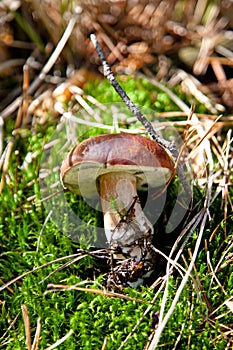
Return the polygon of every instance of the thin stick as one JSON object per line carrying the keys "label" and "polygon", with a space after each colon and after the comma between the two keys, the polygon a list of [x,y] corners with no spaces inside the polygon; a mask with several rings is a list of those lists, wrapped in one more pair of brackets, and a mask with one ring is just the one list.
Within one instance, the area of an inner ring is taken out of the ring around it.
{"label": "thin stick", "polygon": [[141,112],[137,106],[133,103],[125,92],[121,87],[117,81],[113,73],[106,60],[102,50],[96,37],[95,34],[91,34],[90,37],[97,51],[102,63],[104,71],[104,75],[109,81],[113,87],[122,99],[123,101],[129,109],[137,118],[142,124],[154,140],[164,147],[168,149],[169,150],[174,147],[170,143],[159,136],[154,130],[152,125]]}
{"label": "thin stick", "polygon": [[[121,87],[117,81],[113,73],[106,60],[95,34],[91,34],[90,37],[93,43],[93,44],[97,51],[103,65],[104,75],[109,81],[115,90],[119,95],[127,107],[142,124],[153,139],[159,144],[171,153],[175,163],[178,161],[179,153],[174,144],[160,137],[154,129],[151,123],[147,119],[141,112],[137,106],[133,103],[125,92]],[[180,163],[178,163],[177,170],[178,175],[181,182],[189,198],[193,196],[189,185],[186,178],[183,167]]]}

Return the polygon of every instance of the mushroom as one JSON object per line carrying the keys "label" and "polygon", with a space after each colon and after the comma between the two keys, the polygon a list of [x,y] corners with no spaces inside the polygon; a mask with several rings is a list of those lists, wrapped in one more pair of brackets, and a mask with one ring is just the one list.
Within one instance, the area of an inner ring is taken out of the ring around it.
{"label": "mushroom", "polygon": [[141,207],[138,195],[138,191],[146,191],[148,186],[157,187],[164,185],[168,182],[174,171],[174,163],[164,148],[155,142],[143,136],[126,133],[119,133],[117,134],[106,134],[93,137],[85,140],[72,149],[63,162],[61,168],[61,178],[63,185],[73,193],[81,194],[86,199],[96,196],[100,196],[101,203],[104,216],[104,228],[107,240],[111,247],[120,247],[122,253],[116,256],[117,259],[128,257],[140,262],[143,258],[150,259],[151,255],[149,252],[141,247],[146,244],[136,244],[145,237],[147,244],[151,244],[153,233],[153,226],[146,217]]}

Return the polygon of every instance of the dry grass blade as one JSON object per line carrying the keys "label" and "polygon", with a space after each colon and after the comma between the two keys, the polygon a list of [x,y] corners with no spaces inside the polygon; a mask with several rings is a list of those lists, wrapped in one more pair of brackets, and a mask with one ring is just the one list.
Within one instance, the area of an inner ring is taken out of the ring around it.
{"label": "dry grass blade", "polygon": [[[154,350],[157,346],[159,342],[162,333],[168,321],[173,313],[182,292],[187,282],[191,275],[192,270],[195,265],[195,263],[200,247],[201,242],[205,228],[206,222],[208,218],[209,214],[209,209],[211,198],[211,193],[212,185],[211,176],[207,183],[206,194],[207,192],[206,198],[203,209],[201,209],[200,214],[201,221],[197,239],[194,250],[192,254],[192,257],[187,270],[177,290],[170,307],[165,315],[164,314],[165,306],[167,298],[168,292],[168,282],[169,278],[167,278],[167,283],[164,292],[163,299],[160,311],[159,323],[158,327],[148,348],[148,350]],[[167,271],[169,271],[169,262],[168,264]]]}
{"label": "dry grass blade", "polygon": [[23,316],[25,331],[26,337],[26,341],[27,349],[30,350],[31,350],[32,346],[31,338],[31,334],[30,321],[29,317],[28,310],[27,306],[24,303],[21,307]]}
{"label": "dry grass blade", "polygon": [[[46,76],[50,70],[57,60],[68,40],[70,36],[75,25],[77,19],[77,15],[73,15],[70,20],[63,35],[57,45],[54,51],[42,69],[38,77],[34,80],[30,86],[29,86],[27,91],[28,95],[32,95],[44,80]],[[10,116],[10,114],[14,112],[21,104],[23,99],[23,95],[13,101],[12,104],[8,106],[1,113],[2,118],[4,119]]]}
{"label": "dry grass blade", "polygon": [[43,233],[47,223],[52,214],[52,211],[50,211],[47,216],[43,224],[41,231],[40,231],[37,243],[36,251],[38,252],[39,250],[41,240],[42,236]]}
{"label": "dry grass blade", "polygon": [[9,331],[13,328],[17,320],[20,315],[20,313],[18,313],[10,323],[9,327],[7,329],[0,338],[0,342],[1,342],[0,346],[2,346],[6,345],[5,342],[7,342],[7,337],[8,337],[7,335]]}
{"label": "dry grass blade", "polygon": [[3,153],[1,158],[2,172],[0,184],[0,194],[1,194],[5,183],[8,169],[10,160],[10,157],[13,149],[14,143],[14,142],[12,139],[7,145],[5,150]]}
{"label": "dry grass blade", "polygon": [[37,325],[35,334],[31,350],[38,350],[39,346],[39,342],[41,333],[41,320],[39,317],[37,320]]}
{"label": "dry grass blade", "polygon": [[214,128],[217,123],[221,117],[220,115],[212,124],[209,128],[201,138],[198,143],[194,146],[189,156],[189,158],[192,158],[193,157],[193,153],[195,153],[198,148],[201,144],[207,137],[211,132]]}
{"label": "dry grass blade", "polygon": [[108,338],[105,338],[102,346],[101,350],[106,350],[107,345],[108,341]]}
{"label": "dry grass blade", "polygon": [[29,275],[39,270],[56,263],[68,259],[72,259],[78,256],[80,256],[80,254],[74,254],[67,256],[56,259],[52,261],[48,262],[22,274],[21,275],[16,277],[3,285],[0,287],[0,291],[1,291],[7,288],[11,285]]}
{"label": "dry grass blade", "polygon": [[148,350],[154,350],[157,346],[162,333],[165,327],[175,308],[181,294],[190,276],[190,274],[193,268],[200,246],[204,229],[206,220],[207,220],[208,214],[205,207],[205,210],[203,210],[203,216],[202,220],[199,234],[193,254],[193,258],[189,265],[189,266],[185,275],[181,282],[179,287],[177,290],[176,294],[168,311],[164,317],[160,319],[160,322],[158,328],[155,333],[152,341],[150,345]]}
{"label": "dry grass blade", "polygon": [[60,345],[66,341],[71,335],[72,337],[73,332],[72,328],[65,336],[61,338],[53,344],[46,348],[45,350],[51,350],[55,349]]}
{"label": "dry grass blade", "polygon": [[211,99],[207,96],[200,90],[202,86],[202,85],[199,80],[198,80],[191,75],[180,69],[177,69],[174,74],[172,78],[170,79],[169,84],[171,86],[179,84],[181,84],[182,91],[187,95],[189,96],[190,95],[194,97],[199,103],[204,105],[212,114],[217,114],[218,111],[222,112],[226,110],[225,109],[223,105],[217,104],[211,101]]}
{"label": "dry grass blade", "polygon": [[[195,161],[197,165],[197,170],[193,169],[194,173],[196,174],[206,166],[203,163],[203,159],[207,158],[210,169],[213,169],[213,159],[209,140],[205,137],[204,137],[206,133],[197,116],[196,113],[192,113],[191,121],[195,123],[195,130],[200,140],[203,138],[202,146],[197,150],[199,151]],[[149,81],[150,83],[166,93],[179,108],[189,116],[190,114],[190,108],[174,93],[168,88],[156,80],[153,76],[149,69],[144,68],[145,74],[138,73],[135,75]]]}
{"label": "dry grass blade", "polygon": [[60,267],[57,269],[53,271],[42,280],[39,283],[41,284],[45,282],[45,281],[56,273],[71,265],[72,264],[89,255],[88,253],[86,254],[81,254],[81,256],[79,256],[64,264]]}
{"label": "dry grass blade", "polygon": [[[208,312],[212,312],[212,307],[211,303],[203,286],[199,277],[197,269],[195,263],[194,265],[194,270],[196,281],[193,276],[193,278],[194,286],[196,290],[197,296],[198,296],[200,301],[204,300],[207,308]],[[188,249],[188,252],[191,259],[192,259],[192,253],[190,249]]]}
{"label": "dry grass blade", "polygon": [[[163,280],[160,286],[154,296],[151,302],[151,305],[149,305],[143,314],[139,319],[131,331],[124,340],[121,344],[120,347],[116,350],[122,350],[127,342],[139,326],[145,317],[150,311],[153,306],[154,304],[155,306],[155,302],[163,288],[164,288],[165,280]],[[152,336],[154,335],[155,328],[152,332]],[[157,326],[157,324],[156,324],[154,328],[158,327]],[[156,316],[158,317],[158,312]],[[152,339],[152,337],[150,338]]]}
{"label": "dry grass blade", "polygon": [[232,298],[229,299],[229,300],[225,301],[225,305],[229,308],[232,313],[233,313],[233,301],[231,301]]}
{"label": "dry grass blade", "polygon": [[90,288],[86,288],[75,286],[60,285],[54,284],[48,284],[48,291],[46,292],[52,292],[62,290],[73,290],[90,293],[101,295],[112,298],[118,298],[141,303],[146,304],[151,304],[151,303],[141,299],[133,298],[130,297],[126,295],[114,292],[111,292],[104,289],[104,290]]}
{"label": "dry grass blade", "polygon": [[26,338],[26,343],[28,350],[38,350],[40,337],[41,329],[41,320],[39,317],[37,320],[37,325],[35,334],[34,339],[32,344],[31,333],[30,320],[27,307],[24,303],[21,307],[23,316],[25,330]]}
{"label": "dry grass blade", "polygon": [[176,340],[174,345],[172,349],[173,350],[175,350],[177,347],[179,343],[182,336],[182,334],[185,328],[186,324],[186,322],[183,322],[179,331],[179,333]]}
{"label": "dry grass blade", "polygon": [[[212,275],[214,280],[216,281],[222,292],[222,293],[226,295],[226,292],[224,288],[221,284],[218,278],[217,277],[211,262],[210,253],[211,252],[207,251],[207,264],[210,269]],[[210,283],[209,289],[211,288],[211,284]]]}
{"label": "dry grass blade", "polygon": [[[4,121],[1,115],[0,116],[0,158],[1,160],[4,144],[4,136],[3,131]],[[1,165],[0,167],[1,169]]]}
{"label": "dry grass blade", "polygon": [[[215,267],[214,272],[216,273],[220,271],[225,267],[230,264],[231,264],[233,257],[233,253],[230,253],[233,247],[233,240],[232,238],[228,244],[228,247],[226,248],[222,254],[222,255]],[[222,222],[220,222],[220,223],[213,232],[209,240],[209,242],[211,242],[215,234],[217,229],[221,226]],[[231,215],[224,220],[225,223],[226,221],[226,220],[231,218],[233,215],[232,213]],[[225,262],[223,264],[223,262],[225,258]]]}

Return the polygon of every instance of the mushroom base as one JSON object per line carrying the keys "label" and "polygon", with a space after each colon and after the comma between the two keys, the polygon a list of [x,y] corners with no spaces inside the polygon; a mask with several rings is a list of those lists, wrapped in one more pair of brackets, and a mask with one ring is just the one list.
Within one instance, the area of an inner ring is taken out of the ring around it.
{"label": "mushroom base", "polygon": [[104,215],[104,227],[107,240],[111,248],[119,249],[122,253],[122,255],[118,254],[114,257],[117,259],[125,259],[125,257],[133,258],[136,261],[140,261],[143,259],[151,259],[149,252],[148,254],[148,249],[144,250],[143,246],[147,246],[151,243],[153,232],[153,226],[146,217],[141,207],[136,188],[136,179],[134,175],[128,173],[118,172],[114,172],[100,176],[100,193],[102,208]]}

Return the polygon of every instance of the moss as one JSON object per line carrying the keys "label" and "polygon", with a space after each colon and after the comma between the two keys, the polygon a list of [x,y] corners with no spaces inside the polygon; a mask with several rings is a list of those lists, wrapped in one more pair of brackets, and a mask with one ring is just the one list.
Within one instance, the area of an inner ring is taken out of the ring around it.
{"label": "moss", "polygon": [[[101,288],[99,284],[102,280],[101,263],[88,256],[59,271],[43,283],[39,283],[62,264],[55,263],[25,277],[1,292],[1,313],[0,322],[1,341],[5,349],[21,349],[25,347],[25,333],[20,305],[27,304],[33,337],[37,319],[41,318],[42,328],[39,348],[44,349],[68,333],[71,329],[75,332],[58,348],[63,349],[100,349],[106,336],[108,340],[107,349],[117,349],[142,316],[149,305],[134,301],[75,291],[46,292],[48,283],[73,285],[80,284],[92,288]],[[28,131],[15,139],[14,148],[9,165],[7,182],[3,188],[0,207],[0,236],[1,244],[0,267],[1,283],[6,282],[32,269],[57,258],[76,253],[80,245],[78,241],[73,241],[61,232],[51,219],[46,222],[48,212],[41,202],[40,185],[38,181],[38,174],[43,151],[43,145],[50,140],[56,127],[48,124],[48,128],[39,126],[37,132]],[[211,220],[208,224],[204,235],[204,239],[195,265],[200,281],[198,287],[202,297],[199,301],[193,281],[189,280],[162,336],[158,348],[172,349],[179,336],[179,348],[196,349],[225,349],[227,342],[222,324],[232,327],[232,322],[225,306],[221,306],[228,297],[233,295],[233,277],[232,264],[227,264],[218,275],[219,280],[225,291],[226,295],[212,278],[207,262],[207,250],[210,250],[212,266],[215,267],[231,243],[232,217],[225,221],[222,213],[221,198],[219,198],[210,209]],[[164,93],[157,90],[148,82],[127,77],[119,77],[121,84],[135,103],[155,111],[173,111],[176,107]],[[152,316],[159,310],[162,298],[162,292],[160,292],[156,301],[133,334],[124,346],[124,349],[143,349],[151,332]],[[106,81],[94,81],[88,85],[85,92],[96,98],[103,103],[120,102],[119,98]],[[101,226],[101,218],[97,210],[91,208],[78,197],[67,193],[67,199],[84,221]],[[155,229],[156,234],[162,233],[169,252],[172,243],[163,230],[167,214],[172,210],[174,197],[178,191],[176,181],[169,188],[166,205]],[[157,289],[151,290],[147,285],[138,289],[126,288],[122,293],[127,296],[151,302]],[[165,312],[170,307],[182,277],[177,273],[170,279],[168,299]],[[183,253],[184,258],[189,261],[188,249],[193,249],[199,232],[195,230]],[[38,152],[26,169],[22,164],[28,152]],[[5,127],[5,146],[11,137],[13,123],[9,122]],[[201,207],[203,203],[204,191],[195,191],[195,203]],[[214,310],[220,308],[214,315],[208,310],[205,297],[209,299]],[[84,227],[73,227],[84,235],[90,234]],[[173,240],[179,235],[181,227],[177,227]],[[90,131],[89,135],[101,132],[99,128]],[[211,233],[218,226],[215,236],[210,240]],[[13,319],[16,319],[14,326],[7,330]],[[110,123],[108,112],[106,123]],[[221,322],[215,318],[221,315]],[[203,106],[197,106],[198,110],[202,110]],[[100,276],[93,282],[95,275]],[[34,200],[30,200],[30,196],[35,196]],[[185,267],[182,259],[179,262]],[[136,122],[133,127],[140,125]],[[16,153],[20,148],[20,155]]]}

